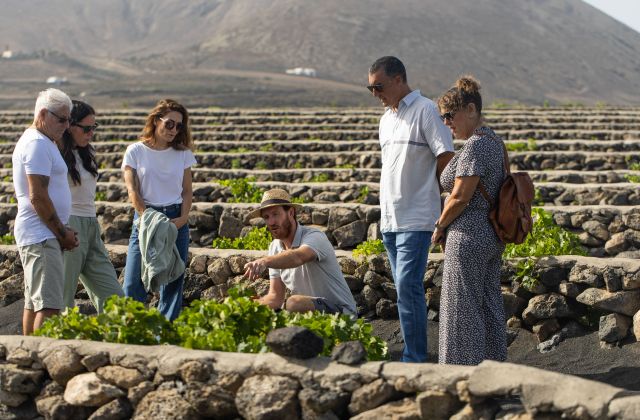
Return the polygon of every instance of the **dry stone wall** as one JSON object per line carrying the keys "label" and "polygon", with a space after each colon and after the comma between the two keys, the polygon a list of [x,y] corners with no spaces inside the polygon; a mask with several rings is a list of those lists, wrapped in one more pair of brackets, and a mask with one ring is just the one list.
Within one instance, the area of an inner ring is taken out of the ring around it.
{"label": "dry stone wall", "polygon": [[[640,207],[632,206],[554,206],[543,208],[552,213],[557,224],[578,234],[581,242],[588,250],[591,256],[601,257],[616,256],[628,258],[640,258]],[[326,204],[312,203],[303,205],[303,209],[298,215],[298,219],[302,224],[311,225],[325,232],[330,241],[339,249],[351,249],[365,239],[380,239],[379,226],[380,210],[378,206],[359,204]],[[192,247],[210,247],[214,238],[221,236],[233,238],[241,236],[253,227],[265,225],[261,219],[248,220],[246,216],[256,205],[239,203],[235,204],[220,203],[216,204],[197,203],[193,205],[189,220]],[[133,210],[127,203],[97,203],[97,213],[104,241],[113,244],[124,244],[128,242],[133,216]],[[13,221],[17,212],[16,205],[0,205],[0,236],[13,231]],[[291,189],[295,196],[298,191]]]}
{"label": "dry stone wall", "polygon": [[636,419],[640,416],[640,397],[628,395],[624,390],[584,379],[517,365],[487,361],[475,367],[389,362],[372,362],[351,366],[322,357],[305,360],[284,358],[271,353],[256,355],[189,350],[172,346],[138,346],[29,337],[0,336],[0,417],[7,419],[66,418],[87,419],[195,419],[216,418],[279,419],[395,418],[410,419],[531,418]]}
{"label": "dry stone wall", "polygon": [[[563,183],[553,183],[549,182],[536,185],[537,194],[536,199],[536,205],[556,205],[560,206],[573,205],[618,205],[622,206],[631,205],[640,205],[640,188],[635,184],[625,182],[621,183],[578,185]],[[290,191],[293,197],[300,199],[307,203],[360,203],[374,205],[379,205],[379,183],[365,183],[353,182],[311,182],[297,183],[293,185],[279,182],[255,182],[256,186],[264,190],[274,188],[285,188]],[[193,196],[194,202],[233,202],[234,198],[229,188],[214,182],[204,183],[194,182],[193,187]],[[128,202],[127,188],[124,183],[112,183],[100,182],[97,186],[98,195],[103,195],[102,201],[115,202]],[[15,196],[13,184],[8,182],[0,182],[0,202],[8,203],[15,202]]]}

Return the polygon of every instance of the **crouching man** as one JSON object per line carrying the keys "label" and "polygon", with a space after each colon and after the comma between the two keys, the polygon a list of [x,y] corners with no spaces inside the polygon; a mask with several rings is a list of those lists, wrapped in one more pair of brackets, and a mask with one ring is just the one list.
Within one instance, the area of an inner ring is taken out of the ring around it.
{"label": "crouching man", "polygon": [[333,247],[324,233],[316,229],[300,225],[296,220],[296,212],[302,206],[292,203],[288,193],[281,189],[272,189],[264,193],[259,208],[250,213],[249,218],[262,217],[273,237],[267,256],[245,264],[245,276],[252,280],[259,278],[265,270],[269,268],[270,286],[268,294],[261,298],[260,302],[274,309],[282,308],[285,301],[285,287],[290,290],[291,294],[283,308],[292,312],[322,311],[326,313],[343,313],[356,316],[356,304],[339,266]]}

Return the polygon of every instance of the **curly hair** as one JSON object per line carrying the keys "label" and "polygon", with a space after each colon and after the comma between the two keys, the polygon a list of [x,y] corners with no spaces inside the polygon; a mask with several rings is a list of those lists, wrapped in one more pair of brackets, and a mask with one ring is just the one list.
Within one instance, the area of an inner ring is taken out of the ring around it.
{"label": "curly hair", "polygon": [[474,104],[478,113],[480,114],[482,109],[482,99],[480,93],[481,87],[479,83],[473,76],[466,75],[459,78],[452,87],[441,96],[438,99],[437,103],[441,111],[450,112],[454,112],[459,110],[470,103]]}

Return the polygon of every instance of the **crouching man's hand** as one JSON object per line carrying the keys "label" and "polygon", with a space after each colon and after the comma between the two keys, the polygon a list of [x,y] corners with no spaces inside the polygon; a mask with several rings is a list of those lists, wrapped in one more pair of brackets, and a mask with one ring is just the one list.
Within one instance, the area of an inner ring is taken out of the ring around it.
{"label": "crouching man's hand", "polygon": [[252,281],[257,279],[261,277],[263,272],[267,269],[266,261],[263,257],[259,259],[255,260],[248,263],[244,266],[245,271],[244,276],[248,278],[248,279]]}

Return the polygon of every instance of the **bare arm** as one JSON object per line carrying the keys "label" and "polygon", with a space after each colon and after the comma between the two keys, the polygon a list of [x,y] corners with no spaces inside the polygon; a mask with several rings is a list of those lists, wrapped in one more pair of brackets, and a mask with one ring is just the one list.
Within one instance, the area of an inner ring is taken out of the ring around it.
{"label": "bare arm", "polygon": [[127,165],[124,170],[124,178],[127,189],[128,195],[133,207],[140,216],[143,214],[146,208],[140,192],[139,180],[135,169]]}
{"label": "bare arm", "polygon": [[285,269],[298,267],[317,258],[315,251],[309,247],[304,245],[298,248],[287,250],[278,254],[264,257],[250,262],[245,265],[245,275],[251,280],[258,279],[267,268],[281,269]]}
{"label": "bare arm", "polygon": [[284,302],[285,298],[285,288],[284,284],[280,278],[271,278],[270,281],[270,285],[268,293],[264,296],[258,300],[261,304],[266,305],[274,309],[281,308]]}
{"label": "bare arm", "polygon": [[60,220],[48,193],[49,177],[42,175],[27,175],[30,201],[35,211],[55,236],[60,243],[63,250],[76,248],[78,242],[75,238],[75,231],[66,227]]}
{"label": "bare arm", "polygon": [[439,227],[434,233],[432,237],[432,242],[441,244],[444,237],[444,229],[448,226],[464,211],[472,197],[477,187],[479,180],[479,176],[466,176],[455,178],[454,186],[451,194],[445,205],[442,213],[438,221]]}
{"label": "bare arm", "polygon": [[182,188],[182,198],[181,215],[179,218],[171,219],[178,229],[188,223],[189,212],[191,208],[193,198],[192,187],[192,179],[191,168],[184,169]]}

